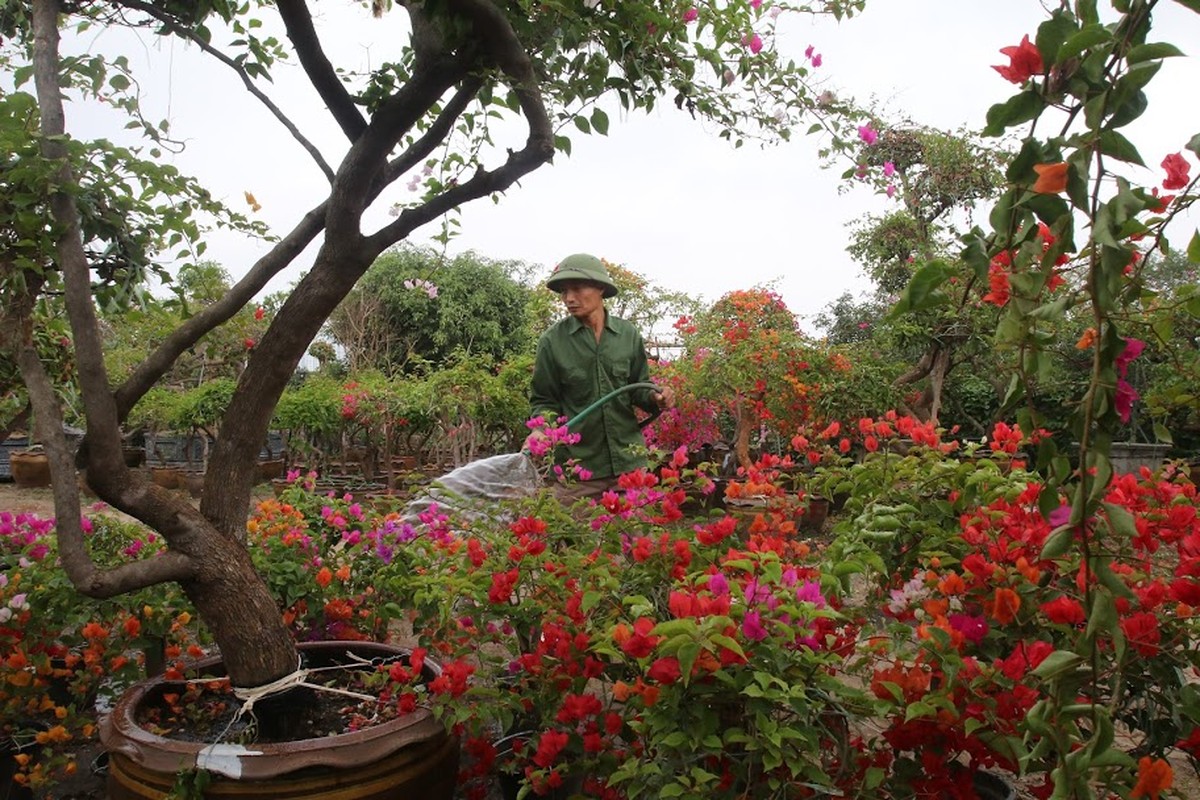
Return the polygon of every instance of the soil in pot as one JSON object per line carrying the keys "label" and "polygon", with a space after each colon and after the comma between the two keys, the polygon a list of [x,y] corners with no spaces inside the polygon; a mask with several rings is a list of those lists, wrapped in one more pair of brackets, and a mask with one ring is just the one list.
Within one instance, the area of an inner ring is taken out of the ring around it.
{"label": "soil in pot", "polygon": [[[458,744],[426,708],[399,714],[394,705],[324,692],[312,692],[310,712],[302,717],[308,738],[269,742],[244,718],[234,719],[239,701],[226,691],[219,659],[209,659],[192,671],[195,676],[213,676],[213,680],[191,684],[159,677],[138,684],[120,698],[101,726],[101,739],[110,754],[108,786],[110,800],[129,800],[163,796],[176,784],[177,774],[203,768],[211,779],[203,794],[207,797],[305,798],[309,800],[375,800],[409,798],[452,799],[457,778]],[[325,671],[325,667],[352,665],[358,660],[407,660],[408,650],[387,645],[361,642],[321,642],[300,644],[312,684],[334,675],[355,675],[360,682],[374,667]],[[421,677],[428,682],[441,673],[436,665],[426,660]],[[271,713],[259,701],[254,710],[261,721]]]}

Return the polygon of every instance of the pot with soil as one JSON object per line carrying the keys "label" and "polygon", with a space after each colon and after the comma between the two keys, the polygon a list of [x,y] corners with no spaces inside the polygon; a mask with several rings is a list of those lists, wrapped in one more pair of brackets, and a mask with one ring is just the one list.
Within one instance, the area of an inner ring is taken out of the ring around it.
{"label": "pot with soil", "polygon": [[[243,702],[225,693],[224,671],[219,656],[199,661],[191,671],[192,681],[169,680],[161,676],[138,683],[120,697],[101,725],[100,739],[109,754],[108,791],[109,800],[134,800],[168,795],[181,776],[199,770],[208,773],[204,797],[266,798],[319,800],[452,799],[457,776],[458,743],[427,708],[380,717],[377,713],[388,708],[373,698],[346,697],[345,691],[364,692],[354,684],[330,691],[295,689],[282,702],[306,704],[305,713],[294,717],[295,727],[287,732],[274,730],[279,715],[266,709],[261,699],[254,707],[257,725],[251,723],[251,714],[237,715]],[[328,675],[364,676],[381,664],[407,661],[410,651],[378,642],[306,642],[298,645],[306,675],[305,686],[325,682]],[[440,667],[426,659],[422,667],[422,680],[427,683],[440,675]],[[208,701],[196,699],[198,693],[207,693]]]}

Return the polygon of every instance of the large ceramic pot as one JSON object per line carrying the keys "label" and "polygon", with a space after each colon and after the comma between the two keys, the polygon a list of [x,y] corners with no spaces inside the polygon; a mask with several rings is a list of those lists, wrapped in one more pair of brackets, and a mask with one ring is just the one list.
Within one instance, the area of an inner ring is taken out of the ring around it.
{"label": "large ceramic pot", "polygon": [[15,452],[10,454],[9,460],[11,473],[14,483],[20,488],[36,488],[49,486],[51,482],[51,476],[48,457],[45,453],[37,452]]}
{"label": "large ceramic pot", "polygon": [[[180,682],[164,680],[161,676],[141,682],[122,695],[101,725],[100,739],[109,754],[108,791],[109,800],[147,800],[168,795],[179,772],[202,767],[214,777],[204,792],[205,798],[260,798],[320,800],[452,800],[457,777],[458,743],[426,708],[382,724],[334,736],[271,744],[211,744],[163,738],[138,725],[137,710],[167,693],[180,691]],[[298,645],[310,666],[348,664],[358,659],[386,658],[409,654],[406,649],[370,642],[317,642]],[[221,674],[219,658],[199,662],[196,674]],[[425,676],[430,681],[440,673],[440,667],[426,659]]]}

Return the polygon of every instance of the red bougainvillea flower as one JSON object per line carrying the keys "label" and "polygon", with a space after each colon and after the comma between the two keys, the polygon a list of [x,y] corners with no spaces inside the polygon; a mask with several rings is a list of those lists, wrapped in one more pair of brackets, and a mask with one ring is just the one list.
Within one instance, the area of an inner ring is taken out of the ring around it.
{"label": "red bougainvillea flower", "polygon": [[257,306],[254,312],[254,319],[261,322],[265,315],[265,311],[263,307]]}
{"label": "red bougainvillea flower", "polygon": [[986,609],[991,617],[1002,624],[1012,623],[1020,607],[1020,596],[1012,589],[1001,587],[996,590],[991,600],[986,603]]}
{"label": "red bougainvillea flower", "polygon": [[1046,164],[1036,164],[1033,168],[1038,177],[1031,189],[1034,193],[1051,194],[1057,194],[1063,192],[1067,186],[1069,165],[1064,162]]}
{"label": "red bougainvillea flower", "polygon": [[1147,657],[1155,657],[1159,652],[1160,648],[1161,634],[1157,616],[1149,612],[1140,612],[1129,615],[1120,621],[1120,626],[1128,641],[1140,655]]}
{"label": "red bougainvillea flower", "polygon": [[982,301],[1002,307],[1008,303],[1011,297],[1011,288],[1009,274],[1007,268],[994,259],[989,267],[988,277],[989,281],[989,292],[982,297]]}
{"label": "red bougainvillea flower", "polygon": [[1080,624],[1085,621],[1085,613],[1081,604],[1076,600],[1064,595],[1041,605],[1041,610],[1052,622],[1071,625]]}
{"label": "red bougainvillea flower", "polygon": [[1044,65],[1042,57],[1035,44],[1031,43],[1028,35],[1025,35],[1019,45],[1001,48],[999,52],[1009,57],[1010,61],[1009,65],[994,65],[993,68],[1004,78],[1014,84],[1022,83],[1034,75],[1044,72]]}
{"label": "red bougainvillea flower", "polygon": [[1165,213],[1171,202],[1176,199],[1176,195],[1165,195],[1159,196],[1157,187],[1152,188],[1152,194],[1157,201],[1157,205],[1150,208],[1150,211],[1156,214],[1161,214]]}
{"label": "red bougainvillea flower", "polygon": [[1162,184],[1163,188],[1168,190],[1185,188],[1189,181],[1188,174],[1190,165],[1181,153],[1174,153],[1166,156],[1160,165],[1167,171],[1167,177]]}
{"label": "red bougainvillea flower", "polygon": [[1173,769],[1165,759],[1155,759],[1145,755],[1138,762],[1138,779],[1130,795],[1131,799],[1144,797],[1150,800],[1158,800],[1162,792],[1170,789],[1173,783]]}

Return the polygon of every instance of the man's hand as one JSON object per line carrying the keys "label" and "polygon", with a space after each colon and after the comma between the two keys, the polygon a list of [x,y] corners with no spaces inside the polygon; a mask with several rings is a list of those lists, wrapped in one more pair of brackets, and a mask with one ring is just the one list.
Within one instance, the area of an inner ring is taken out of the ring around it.
{"label": "man's hand", "polygon": [[663,387],[658,391],[652,392],[651,398],[660,410],[672,408],[675,404],[675,397],[674,390],[669,387]]}

